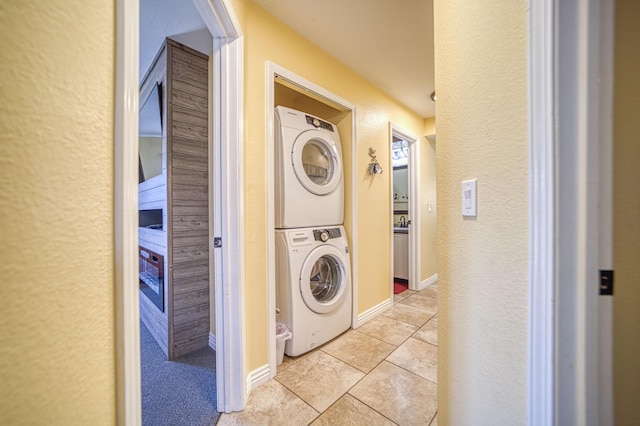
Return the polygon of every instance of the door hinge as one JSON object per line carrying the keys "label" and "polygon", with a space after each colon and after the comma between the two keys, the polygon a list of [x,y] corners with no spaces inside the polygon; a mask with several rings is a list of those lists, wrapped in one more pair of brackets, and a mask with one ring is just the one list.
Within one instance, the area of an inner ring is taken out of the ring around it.
{"label": "door hinge", "polygon": [[220,237],[214,237],[213,246],[215,248],[221,248],[222,246],[222,238]]}
{"label": "door hinge", "polygon": [[599,293],[601,295],[613,295],[614,278],[614,274],[613,270],[600,270],[600,274]]}

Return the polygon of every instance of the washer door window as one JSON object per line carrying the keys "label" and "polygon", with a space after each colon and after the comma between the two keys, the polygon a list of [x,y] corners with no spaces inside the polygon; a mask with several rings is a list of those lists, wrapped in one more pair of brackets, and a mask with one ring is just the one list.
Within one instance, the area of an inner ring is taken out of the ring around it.
{"label": "washer door window", "polygon": [[342,164],[334,142],[326,137],[328,136],[318,130],[311,130],[301,133],[294,143],[292,151],[292,163],[294,171],[300,183],[310,192],[316,195],[327,195],[336,189],[340,182],[342,170]]}
{"label": "washer door window", "polygon": [[300,273],[300,290],[303,299],[308,308],[317,313],[328,313],[336,309],[347,295],[345,291],[345,284],[347,279],[345,266],[342,258],[342,254],[335,246],[322,246],[313,250],[305,260]]}

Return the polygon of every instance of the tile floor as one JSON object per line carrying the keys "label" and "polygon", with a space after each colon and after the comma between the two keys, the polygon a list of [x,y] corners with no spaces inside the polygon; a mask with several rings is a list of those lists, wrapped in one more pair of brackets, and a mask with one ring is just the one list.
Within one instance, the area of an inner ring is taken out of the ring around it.
{"label": "tile floor", "polygon": [[407,290],[395,296],[393,307],[355,330],[350,330],[315,350],[296,358],[285,357],[275,378],[260,386],[251,393],[247,406],[242,412],[221,415],[217,425],[437,425],[437,285],[432,285],[418,292]]}

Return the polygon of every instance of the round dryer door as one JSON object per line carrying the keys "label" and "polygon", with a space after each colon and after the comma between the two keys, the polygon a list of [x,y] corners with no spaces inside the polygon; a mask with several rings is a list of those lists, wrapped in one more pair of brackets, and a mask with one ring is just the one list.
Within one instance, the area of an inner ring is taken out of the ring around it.
{"label": "round dryer door", "polygon": [[299,181],[306,190],[316,195],[327,195],[336,189],[340,182],[342,171],[342,166],[340,154],[337,149],[335,143],[322,132],[315,130],[311,130],[301,133],[294,143],[292,150],[292,163],[294,171]]}
{"label": "round dryer door", "polygon": [[333,246],[320,246],[310,252],[303,265],[300,274],[300,290],[303,299],[308,308],[317,313],[329,313],[336,309],[341,303],[348,293],[344,291],[347,283],[346,269],[340,250]]}

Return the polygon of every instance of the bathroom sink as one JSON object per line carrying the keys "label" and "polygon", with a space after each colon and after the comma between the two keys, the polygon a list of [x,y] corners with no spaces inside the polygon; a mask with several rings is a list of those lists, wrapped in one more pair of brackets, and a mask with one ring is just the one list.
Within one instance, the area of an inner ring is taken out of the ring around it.
{"label": "bathroom sink", "polygon": [[394,226],[394,233],[399,233],[408,234],[408,227],[402,227]]}

